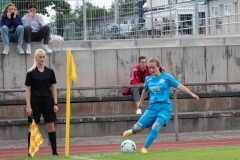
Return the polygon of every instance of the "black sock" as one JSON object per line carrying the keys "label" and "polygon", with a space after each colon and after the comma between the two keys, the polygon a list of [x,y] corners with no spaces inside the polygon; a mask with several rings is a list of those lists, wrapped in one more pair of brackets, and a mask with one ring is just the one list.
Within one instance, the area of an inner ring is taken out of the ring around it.
{"label": "black sock", "polygon": [[28,154],[29,156],[29,152],[30,142],[31,132],[29,132],[28,135]]}
{"label": "black sock", "polygon": [[55,132],[50,132],[48,133],[50,142],[51,143],[52,153],[54,155],[58,155],[57,150],[56,136],[56,132],[54,131]]}

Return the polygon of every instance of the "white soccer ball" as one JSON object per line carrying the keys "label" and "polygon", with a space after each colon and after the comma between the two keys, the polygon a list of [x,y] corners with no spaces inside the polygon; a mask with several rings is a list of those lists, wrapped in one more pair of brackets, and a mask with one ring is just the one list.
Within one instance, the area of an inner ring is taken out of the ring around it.
{"label": "white soccer ball", "polygon": [[121,149],[122,153],[132,153],[136,151],[136,144],[131,140],[126,140],[124,141],[123,141],[121,145]]}

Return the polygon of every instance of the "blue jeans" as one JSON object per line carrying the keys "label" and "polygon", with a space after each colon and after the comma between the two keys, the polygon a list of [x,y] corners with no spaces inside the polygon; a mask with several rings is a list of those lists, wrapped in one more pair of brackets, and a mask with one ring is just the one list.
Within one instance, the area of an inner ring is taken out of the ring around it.
{"label": "blue jeans", "polygon": [[9,33],[9,28],[5,25],[1,27],[1,30],[2,40],[4,44],[4,45],[8,45],[10,41],[11,42],[18,42],[19,45],[22,45],[23,44],[24,28],[22,25],[19,25],[16,29],[14,33]]}

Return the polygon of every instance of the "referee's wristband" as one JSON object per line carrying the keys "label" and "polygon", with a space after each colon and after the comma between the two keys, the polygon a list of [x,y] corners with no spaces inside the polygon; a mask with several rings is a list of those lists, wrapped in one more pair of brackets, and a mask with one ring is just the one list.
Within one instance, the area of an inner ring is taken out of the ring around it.
{"label": "referee's wristband", "polygon": [[57,102],[56,104],[53,104],[57,106],[58,106]]}

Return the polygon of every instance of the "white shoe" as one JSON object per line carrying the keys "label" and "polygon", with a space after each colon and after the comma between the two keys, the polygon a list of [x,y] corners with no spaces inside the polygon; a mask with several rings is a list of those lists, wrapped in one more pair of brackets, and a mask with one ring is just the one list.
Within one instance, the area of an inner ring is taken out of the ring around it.
{"label": "white shoe", "polygon": [[28,46],[26,48],[26,54],[31,54],[31,48],[32,47]]}
{"label": "white shoe", "polygon": [[138,108],[136,111],[136,115],[142,115],[142,110]]}
{"label": "white shoe", "polygon": [[49,45],[46,45],[42,44],[42,47],[46,52],[47,53],[49,54],[53,52],[52,51],[48,46]]}
{"label": "white shoe", "polygon": [[6,54],[6,56],[9,52],[9,45],[5,45],[3,52],[3,54]]}
{"label": "white shoe", "polygon": [[25,53],[24,50],[23,50],[21,45],[20,44],[17,48],[17,52],[20,54],[24,54]]}

